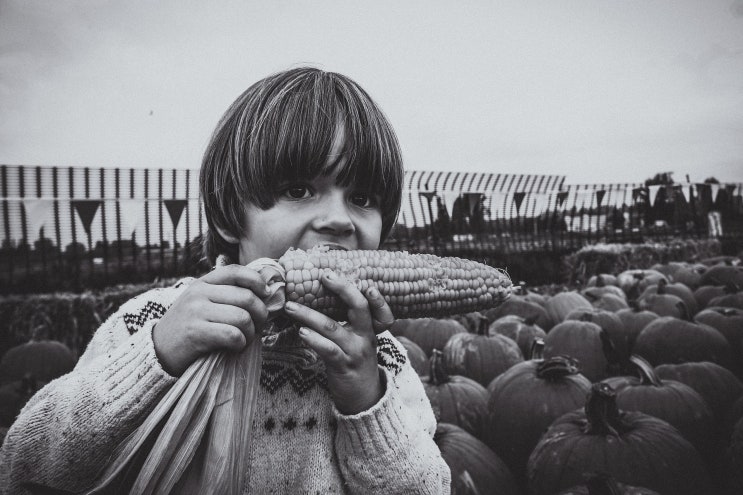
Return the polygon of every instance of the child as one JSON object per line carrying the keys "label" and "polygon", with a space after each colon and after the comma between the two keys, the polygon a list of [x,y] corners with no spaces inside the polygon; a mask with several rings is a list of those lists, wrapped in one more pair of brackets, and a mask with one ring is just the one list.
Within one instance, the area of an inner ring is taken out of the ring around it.
{"label": "child", "polygon": [[[243,265],[261,257],[277,258],[291,247],[306,249],[320,244],[335,249],[376,249],[391,230],[399,210],[403,175],[399,145],[390,125],[367,93],[348,77],[311,68],[297,68],[265,78],[249,88],[230,107],[218,125],[203,159],[200,182],[208,226],[204,247],[206,258],[218,267],[199,279],[184,279],[171,288],[152,290],[126,303],[98,329],[73,372],[50,383],[29,401],[8,433],[0,455],[0,487],[5,494],[48,488],[76,492],[88,489],[116,446],[141,423],[167,390],[198,357],[214,351],[240,351],[262,331],[267,317],[265,284],[259,274]],[[347,324],[339,323],[307,307],[286,304],[286,313],[302,330],[273,340],[264,350],[248,465],[251,493],[449,493],[450,472],[432,439],[436,421],[419,379],[407,360],[404,348],[386,331],[394,320],[388,306],[377,291],[362,292],[343,280],[327,278],[322,283],[348,305]]]}

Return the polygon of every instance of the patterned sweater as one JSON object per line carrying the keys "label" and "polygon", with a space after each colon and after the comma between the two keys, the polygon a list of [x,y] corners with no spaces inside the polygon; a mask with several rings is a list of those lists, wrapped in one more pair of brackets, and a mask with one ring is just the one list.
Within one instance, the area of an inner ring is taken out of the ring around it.
{"label": "patterned sweater", "polygon": [[[250,486],[246,493],[364,493],[420,493],[433,494],[450,493],[450,472],[433,440],[435,418],[419,378],[410,365],[404,347],[386,331],[378,336],[378,363],[386,379],[386,392],[379,402],[366,411],[350,416],[340,414],[331,400],[321,360],[308,367],[284,358],[281,352],[264,351],[249,457]],[[151,335],[153,326],[192,280],[186,278],[173,287],[149,291],[127,302],[98,329],[72,372],[49,383],[28,402],[7,434],[0,455],[0,494],[36,493],[35,488],[48,487],[75,493],[88,489],[115,447],[140,424],[176,379],[165,372],[156,358]]]}

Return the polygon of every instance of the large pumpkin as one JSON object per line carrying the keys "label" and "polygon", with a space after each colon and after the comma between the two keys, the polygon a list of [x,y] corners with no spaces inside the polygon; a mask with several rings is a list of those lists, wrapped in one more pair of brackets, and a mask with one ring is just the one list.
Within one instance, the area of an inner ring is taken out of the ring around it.
{"label": "large pumpkin", "polygon": [[551,328],[552,324],[544,307],[537,303],[528,301],[518,298],[511,297],[496,307],[482,312],[491,322],[495,321],[501,317],[510,315],[519,316],[528,320],[533,320],[535,324],[547,332]]}
{"label": "large pumpkin", "polygon": [[681,382],[691,387],[703,397],[712,410],[718,424],[722,422],[733,404],[739,397],[743,396],[743,383],[729,370],[714,363],[708,362],[689,362],[678,364],[663,364],[655,368],[656,375],[663,380],[673,380]]}
{"label": "large pumpkin", "polygon": [[682,319],[690,319],[692,315],[686,303],[678,296],[664,292],[652,293],[641,296],[638,300],[638,304],[641,308],[655,313],[662,317],[669,316]]}
{"label": "large pumpkin", "polygon": [[460,323],[452,319],[420,318],[422,319],[404,319],[396,320],[390,329],[391,333],[396,336],[402,336],[407,338],[414,342],[430,357],[434,348],[441,350],[452,335],[459,333],[467,333],[466,328]]}
{"label": "large pumpkin", "polygon": [[701,278],[701,285],[726,285],[731,284],[743,287],[743,266],[738,265],[734,266],[730,265],[716,265],[708,268]]}
{"label": "large pumpkin", "polygon": [[731,308],[743,309],[743,291],[740,290],[740,286],[734,285],[729,285],[725,287],[725,293],[713,298],[708,302],[708,306],[730,307]]}
{"label": "large pumpkin", "polygon": [[617,284],[625,293],[630,299],[634,299],[638,297],[647,286],[656,284],[661,280],[668,281],[667,277],[661,273],[654,270],[630,269],[620,273],[617,277]]}
{"label": "large pumpkin", "polygon": [[595,275],[591,276],[586,283],[586,287],[600,287],[609,285],[618,287],[617,277],[615,275],[602,273]]}
{"label": "large pumpkin", "polygon": [[72,371],[77,360],[73,352],[64,343],[53,340],[33,340],[12,348],[5,353],[0,361],[0,385],[21,380],[25,377],[30,377],[43,384]]}
{"label": "large pumpkin", "polygon": [[568,314],[565,321],[588,321],[596,324],[604,330],[611,340],[618,355],[619,363],[614,363],[618,365],[625,362],[630,356],[629,348],[630,346],[629,337],[620,318],[615,313],[608,311],[595,308],[591,310],[582,309],[574,311]]}
{"label": "large pumpkin", "polygon": [[576,360],[563,356],[546,359],[533,359],[515,365],[490,383],[488,387],[489,394],[488,411],[484,440],[508,465],[517,478],[523,478],[529,455],[545,431],[556,418],[583,405],[590,386],[588,379],[581,375]]}
{"label": "large pumpkin", "polygon": [[482,385],[487,386],[491,380],[515,364],[524,360],[523,356],[516,342],[509,338],[498,334],[492,336],[467,333],[461,333],[451,336],[443,350],[444,360],[447,369],[450,373],[465,376],[473,379]]}
{"label": "large pumpkin", "polygon": [[715,298],[726,294],[726,286],[699,286],[694,292],[694,296],[697,303],[699,309],[706,308],[711,300]]}
{"label": "large pumpkin", "polygon": [[486,388],[477,382],[467,377],[448,374],[443,362],[442,351],[434,350],[430,361],[429,374],[421,379],[427,396],[431,404],[437,422],[451,423],[480,438],[482,432],[482,428],[487,414],[488,392]]}
{"label": "large pumpkin", "polygon": [[717,307],[710,307],[696,314],[694,319],[696,322],[708,325],[716,329],[726,337],[730,345],[732,358],[734,365],[734,370],[739,376],[743,376],[743,310],[735,308]]}
{"label": "large pumpkin", "polygon": [[635,367],[638,377],[623,377],[607,378],[604,382],[610,385],[617,393],[617,405],[622,410],[643,412],[663,420],[672,425],[706,457],[710,456],[713,448],[714,418],[711,410],[702,396],[689,386],[673,380],[662,380],[658,378],[650,364],[638,356],[631,356],[630,361]]}
{"label": "large pumpkin", "polygon": [[650,311],[640,309],[639,305],[635,304],[629,308],[615,312],[623,324],[624,330],[627,336],[629,352],[631,353],[636,339],[642,330],[652,321],[660,317],[658,315]]}
{"label": "large pumpkin", "polygon": [[[606,277],[600,274],[597,278],[592,278],[586,288],[581,291],[584,296],[588,295],[598,297],[604,294],[610,294],[615,295],[625,300],[627,299],[624,291],[615,285],[617,279],[614,279],[614,284],[608,283]],[[595,280],[593,284],[590,284],[591,280]]]}
{"label": "large pumpkin", "polygon": [[620,410],[617,406],[615,392],[605,382],[593,385],[584,409],[568,413],[555,420],[533,451],[528,462],[529,494],[534,495],[548,495],[583,482],[584,473],[595,472],[609,474],[622,483],[646,487],[664,494],[695,495],[712,493],[710,480],[702,460],[694,447],[666,422],[643,413]]}
{"label": "large pumpkin", "polygon": [[501,495],[516,495],[520,493],[514,478],[505,463],[490,449],[480,440],[455,425],[444,423],[438,423],[434,437],[434,441],[441,452],[441,456],[450,468],[451,476],[451,495],[467,495],[493,493],[497,493]]}
{"label": "large pumpkin", "polygon": [[[680,283],[666,283],[665,281],[661,281],[657,284],[646,287],[642,294],[640,295],[639,300],[646,298],[653,294],[668,294],[676,296],[682,300],[686,306],[690,316],[695,315],[698,311],[698,304],[691,289]],[[671,316],[662,314],[658,313],[662,316]]]}
{"label": "large pumpkin", "polygon": [[650,268],[662,273],[668,277],[671,281],[683,284],[694,291],[701,283],[701,275],[706,272],[707,266],[700,263],[695,264],[684,262],[670,262],[667,264],[656,264]]}
{"label": "large pumpkin", "polygon": [[546,335],[545,331],[535,324],[535,319],[525,319],[519,316],[512,315],[502,317],[490,324],[488,330],[488,334],[492,336],[498,334],[503,335],[510,338],[516,342],[524,357],[529,357],[530,350],[535,338],[544,338]]}
{"label": "large pumpkin", "polygon": [[556,325],[564,321],[566,316],[572,311],[580,309],[590,309],[593,307],[587,299],[579,293],[574,291],[560,292],[549,298],[545,304],[545,308],[549,317],[552,321],[552,325]]}
{"label": "large pumpkin", "polygon": [[690,362],[710,361],[721,365],[730,368],[732,364],[730,347],[726,338],[717,330],[707,325],[700,324],[671,317],[661,317],[648,324],[641,332],[636,339],[633,352],[640,355],[654,365]]}
{"label": "large pumpkin", "polygon": [[570,320],[562,322],[553,328],[544,339],[545,343],[544,356],[549,358],[561,355],[569,356],[577,360],[582,374],[592,382],[601,380],[609,376],[609,357],[614,348],[608,335],[596,324],[591,322]]}

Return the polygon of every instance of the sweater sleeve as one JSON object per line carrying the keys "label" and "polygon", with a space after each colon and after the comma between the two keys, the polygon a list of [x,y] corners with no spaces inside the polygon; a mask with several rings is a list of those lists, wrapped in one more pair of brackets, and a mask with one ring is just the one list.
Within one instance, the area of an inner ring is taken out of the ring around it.
{"label": "sweater sleeve", "polygon": [[181,291],[171,288],[151,291],[127,302],[97,330],[73,371],[49,383],[29,400],[9,430],[0,452],[0,493],[24,493],[40,486],[75,492],[86,488],[106,464],[115,446],[138,426],[176,379],[163,370],[155,354],[151,333],[154,325]]}
{"label": "sweater sleeve", "polygon": [[336,436],[336,451],[341,470],[350,493],[368,494],[383,493],[450,494],[450,471],[433,439],[436,426],[436,420],[420,379],[409,363],[404,347],[385,331],[379,338],[378,354],[381,368],[386,378],[385,394],[379,402],[366,411],[348,417],[334,410],[338,423],[338,430]]}

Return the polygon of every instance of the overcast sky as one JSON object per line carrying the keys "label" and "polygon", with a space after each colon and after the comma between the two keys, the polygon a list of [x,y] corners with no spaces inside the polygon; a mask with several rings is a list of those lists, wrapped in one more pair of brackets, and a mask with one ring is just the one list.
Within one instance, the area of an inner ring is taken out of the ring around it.
{"label": "overcast sky", "polygon": [[408,169],[450,170],[567,175],[568,182],[639,182],[659,171],[673,171],[677,181],[689,174],[694,182],[713,175],[723,182],[743,182],[743,0],[640,0],[322,1],[46,0],[0,0],[0,164],[148,167],[196,167],[216,121],[236,96],[256,80],[276,71],[305,64],[347,74],[364,86],[384,109],[398,132]]}

